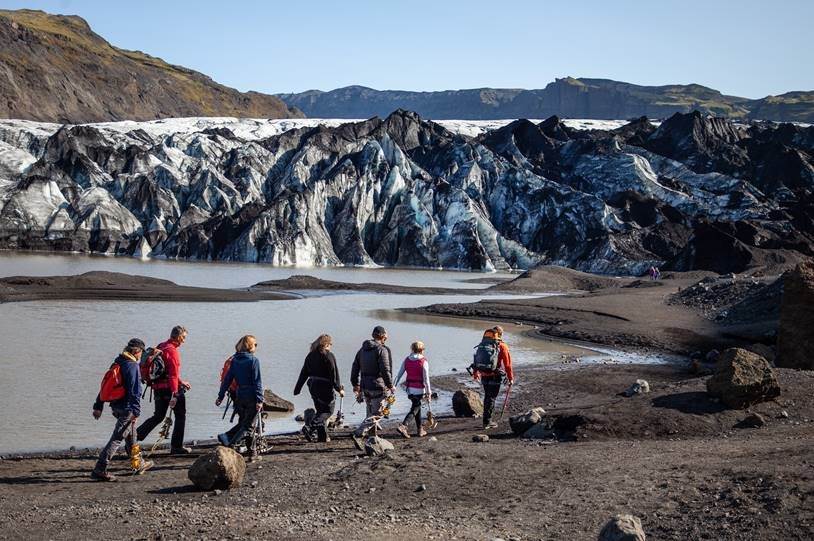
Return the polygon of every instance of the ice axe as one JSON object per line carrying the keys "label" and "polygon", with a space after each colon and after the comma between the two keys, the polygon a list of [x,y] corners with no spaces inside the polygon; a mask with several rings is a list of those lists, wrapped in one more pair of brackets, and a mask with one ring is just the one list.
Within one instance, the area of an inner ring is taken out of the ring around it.
{"label": "ice axe", "polygon": [[428,414],[427,414],[424,425],[425,429],[429,430],[433,429],[437,427],[438,422],[431,410],[431,404],[432,398],[430,395],[427,399]]}

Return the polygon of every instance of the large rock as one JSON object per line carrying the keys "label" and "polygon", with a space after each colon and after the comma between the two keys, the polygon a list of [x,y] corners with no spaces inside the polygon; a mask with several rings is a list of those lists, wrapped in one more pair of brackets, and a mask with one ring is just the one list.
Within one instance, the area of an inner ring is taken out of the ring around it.
{"label": "large rock", "polygon": [[471,389],[462,389],[455,392],[452,398],[452,403],[453,411],[456,417],[466,417],[481,416],[483,413],[483,404],[479,394]]}
{"label": "large rock", "polygon": [[556,432],[547,423],[541,422],[532,426],[520,436],[524,439],[530,439],[549,440],[556,439]]}
{"label": "large rock", "polygon": [[265,389],[263,394],[264,400],[263,411],[280,412],[289,412],[294,411],[295,408],[293,403],[275,394],[269,389]]}
{"label": "large rock", "polygon": [[512,431],[517,435],[525,433],[533,426],[541,422],[546,411],[541,407],[536,407],[522,414],[513,416],[508,420]]}
{"label": "large rock", "polygon": [[629,388],[622,393],[626,397],[631,397],[638,394],[649,393],[650,389],[649,383],[645,380],[637,379]]}
{"label": "large rock", "polygon": [[238,453],[232,449],[218,445],[215,450],[199,457],[189,468],[188,477],[199,490],[228,489],[237,487],[241,485],[245,475],[246,467],[245,459]]}
{"label": "large rock", "polygon": [[785,277],[781,306],[776,366],[810,370],[814,369],[814,263],[808,262],[799,265]]}
{"label": "large rock", "polygon": [[602,529],[598,537],[598,541],[645,541],[645,536],[640,519],[634,516],[625,514],[626,515],[618,515],[611,519]]}
{"label": "large rock", "polygon": [[368,456],[381,456],[394,451],[395,449],[392,443],[378,436],[370,436],[365,442],[365,451]]}
{"label": "large rock", "polygon": [[780,395],[780,387],[771,365],[763,357],[741,348],[732,348],[723,352],[719,359],[715,374],[707,382],[707,389],[710,394],[717,397],[727,406],[733,408],[743,408],[753,404],[774,398]]}

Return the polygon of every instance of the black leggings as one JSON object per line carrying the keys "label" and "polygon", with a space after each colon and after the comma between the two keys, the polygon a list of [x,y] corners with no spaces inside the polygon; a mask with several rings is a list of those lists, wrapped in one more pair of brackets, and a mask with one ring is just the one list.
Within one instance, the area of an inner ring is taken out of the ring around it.
{"label": "black leggings", "polygon": [[406,426],[411,422],[414,417],[417,430],[420,431],[422,422],[422,395],[417,395],[409,394],[408,397],[411,402],[411,409],[405,417],[402,424]]}
{"label": "black leggings", "polygon": [[495,376],[483,376],[481,379],[484,391],[484,400],[483,425],[485,426],[489,424],[493,415],[497,398],[499,394],[502,381],[502,375],[497,375]]}
{"label": "black leggings", "polygon": [[327,434],[326,423],[333,413],[335,404],[335,399],[333,386],[330,381],[312,378],[308,380],[308,385],[316,412],[309,425],[309,430],[315,431],[319,441],[327,441]]}

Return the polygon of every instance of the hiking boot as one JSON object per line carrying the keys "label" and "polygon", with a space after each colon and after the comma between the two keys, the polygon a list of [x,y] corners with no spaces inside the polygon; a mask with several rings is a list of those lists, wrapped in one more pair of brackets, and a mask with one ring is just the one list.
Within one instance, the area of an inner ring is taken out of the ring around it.
{"label": "hiking boot", "polygon": [[313,442],[313,435],[311,432],[310,428],[307,426],[303,426],[302,430],[301,430],[304,436],[308,442]]}
{"label": "hiking boot", "polygon": [[423,437],[427,436],[427,431],[423,428],[422,428],[418,431],[417,436],[419,437]]}
{"label": "hiking boot", "polygon": [[361,437],[354,433],[351,433],[351,438],[355,447],[360,451],[364,451],[364,442],[363,442]]}
{"label": "hiking boot", "polygon": [[217,439],[218,441],[222,446],[229,447],[229,440],[225,433],[220,433],[222,434],[218,434]]}
{"label": "hiking boot", "polygon": [[398,425],[396,429],[405,439],[409,439],[410,437],[407,427],[405,425],[401,424],[402,425]]}
{"label": "hiking boot", "polygon": [[490,422],[486,424],[483,426],[484,430],[488,430],[493,429],[498,427],[498,424],[495,422]]}
{"label": "hiking boot", "polygon": [[142,460],[140,465],[138,469],[133,469],[133,473],[137,475],[141,475],[142,474],[148,470],[153,467],[154,463],[152,461],[146,460]]}
{"label": "hiking boot", "polygon": [[191,453],[192,449],[188,447],[177,447],[175,448],[171,448],[170,453],[170,455],[187,455]]}
{"label": "hiking boot", "polygon": [[97,481],[112,482],[118,481],[116,477],[106,471],[98,471],[95,469],[90,473],[91,478]]}

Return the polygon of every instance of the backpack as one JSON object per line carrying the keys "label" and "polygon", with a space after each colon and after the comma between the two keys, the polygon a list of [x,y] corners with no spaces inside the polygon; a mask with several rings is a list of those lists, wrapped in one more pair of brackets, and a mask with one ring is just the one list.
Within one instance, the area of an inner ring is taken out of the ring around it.
{"label": "backpack", "polygon": [[143,383],[147,386],[151,386],[159,380],[166,377],[166,365],[162,355],[162,350],[156,347],[154,348],[148,348],[144,353],[139,363],[140,376]]}
{"label": "backpack", "polygon": [[472,365],[471,368],[481,371],[496,371],[499,364],[499,341],[494,339],[484,338],[475,348]]}
{"label": "backpack", "polygon": [[[223,382],[230,367],[232,362],[233,357],[228,357],[224,363],[220,376],[220,382]],[[234,394],[237,390],[238,386],[237,381],[233,379],[229,386],[228,391],[230,394]]]}
{"label": "backpack", "polygon": [[99,397],[102,402],[114,402],[125,398],[126,394],[126,390],[124,386],[120,365],[115,361],[105,373],[102,379]]}

